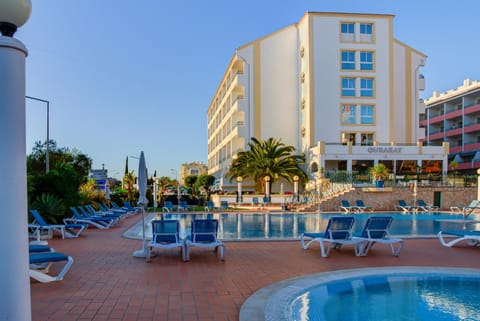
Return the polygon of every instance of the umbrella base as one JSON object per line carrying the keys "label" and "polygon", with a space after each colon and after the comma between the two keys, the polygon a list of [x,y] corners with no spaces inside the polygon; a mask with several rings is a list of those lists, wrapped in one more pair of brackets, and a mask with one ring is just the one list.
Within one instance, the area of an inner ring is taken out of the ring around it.
{"label": "umbrella base", "polygon": [[141,250],[134,251],[133,256],[135,257],[142,258],[146,258],[146,250],[144,249],[139,249]]}

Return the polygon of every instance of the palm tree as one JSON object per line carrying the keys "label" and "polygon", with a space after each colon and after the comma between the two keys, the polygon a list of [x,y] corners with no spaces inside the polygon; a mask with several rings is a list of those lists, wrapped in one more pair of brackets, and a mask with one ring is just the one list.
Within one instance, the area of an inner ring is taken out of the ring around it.
{"label": "palm tree", "polygon": [[370,168],[369,171],[372,176],[373,176],[375,181],[376,181],[377,187],[383,187],[383,181],[389,177],[390,173],[389,169],[382,163],[379,163],[375,166]]}
{"label": "palm tree", "polygon": [[131,171],[124,176],[124,187],[127,191],[128,195],[127,197],[129,201],[133,201],[134,199],[134,192],[133,187],[136,181],[136,176],[135,176],[133,171]]}
{"label": "palm tree", "polygon": [[303,180],[307,179],[306,175],[299,165],[306,163],[304,155],[292,155],[296,148],[284,144],[279,140],[272,138],[265,140],[260,140],[252,137],[252,141],[248,144],[249,150],[239,152],[236,159],[234,159],[227,175],[230,180],[240,176],[244,178],[250,177],[255,183],[257,191],[264,188],[263,180],[266,176],[270,177],[270,185],[282,177],[288,181],[293,184],[293,177],[298,176]]}

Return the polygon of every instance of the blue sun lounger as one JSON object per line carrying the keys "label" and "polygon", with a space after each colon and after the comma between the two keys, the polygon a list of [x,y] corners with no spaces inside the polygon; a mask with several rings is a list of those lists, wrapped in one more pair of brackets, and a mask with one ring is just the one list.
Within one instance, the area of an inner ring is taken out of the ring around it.
{"label": "blue sun lounger", "polygon": [[342,199],[341,201],[340,210],[342,210],[346,213],[358,212],[359,210],[360,209],[356,206],[350,205],[349,201],[345,200]]}
{"label": "blue sun lounger", "polygon": [[[392,255],[397,256],[399,255],[403,247],[404,242],[403,239],[391,237],[388,230],[393,220],[392,216],[373,216],[368,218],[362,231],[360,235],[352,237],[353,239],[361,241],[360,248],[360,256],[366,256],[371,248],[377,243],[389,245],[391,249]],[[395,244],[398,244],[396,248],[395,249]]]}
{"label": "blue sun lounger", "polygon": [[62,239],[69,238],[75,238],[79,236],[88,226],[87,224],[51,224],[47,223],[38,211],[39,210],[32,209],[30,212],[34,219],[33,223],[28,226],[34,230],[34,234],[39,233],[43,230],[46,230],[48,234],[48,238],[52,238],[55,231],[61,233]]}
{"label": "blue sun lounger", "polygon": [[146,256],[146,260],[148,263],[151,259],[151,254],[154,249],[170,249],[175,248],[179,249],[183,259],[185,262],[185,245],[179,234],[180,230],[180,222],[177,220],[154,220],[151,222],[152,226],[152,238],[147,245]]}
{"label": "blue sun lounger", "polygon": [[[40,282],[45,283],[63,280],[63,278],[73,263],[73,257],[57,252],[43,252],[41,253],[30,253],[29,256],[30,269],[29,271],[30,277]],[[52,265],[59,262],[65,262],[65,264],[61,270],[57,275],[49,275],[49,270]]]}
{"label": "blue sun lounger", "polygon": [[399,201],[398,199],[398,205],[395,206],[396,211],[397,210],[400,210],[407,213],[416,211],[416,209],[417,207],[413,205],[408,205],[405,200],[400,199]]}
{"label": "blue sun lounger", "polygon": [[358,209],[358,211],[363,212],[367,210],[369,211],[373,211],[374,210],[373,207],[365,205],[364,201],[362,200],[356,200],[356,205]]}
{"label": "blue sun lounger", "polygon": [[218,219],[192,219],[191,235],[186,239],[185,244],[185,253],[184,260],[188,261],[190,259],[190,255],[191,247],[214,248],[215,252],[220,248],[220,255],[223,262],[225,259],[225,246],[222,241],[217,238],[218,228]]}
{"label": "blue sun lounger", "polygon": [[[352,239],[352,231],[354,223],[354,217],[331,217],[328,222],[324,233],[312,233],[306,232],[301,235],[301,247],[306,250],[312,243],[317,242],[319,243],[322,257],[328,257],[332,248],[338,249],[345,245],[353,245],[356,257],[360,255],[359,246],[361,240]],[[328,243],[328,246],[325,244]]]}

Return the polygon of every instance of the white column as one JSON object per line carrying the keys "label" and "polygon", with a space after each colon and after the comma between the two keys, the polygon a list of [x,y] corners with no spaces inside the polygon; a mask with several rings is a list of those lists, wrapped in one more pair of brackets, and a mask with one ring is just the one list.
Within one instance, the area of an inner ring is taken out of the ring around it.
{"label": "white column", "polygon": [[265,179],[265,193],[268,201],[270,201],[270,177],[266,176]]}
{"label": "white column", "polygon": [[242,177],[237,177],[237,202],[238,204],[242,204],[242,181],[243,181]]}
{"label": "white column", "polygon": [[26,151],[25,88],[25,61],[27,54],[27,50],[21,42],[12,37],[0,36],[0,144],[2,151],[2,157],[0,157],[0,171],[2,179],[0,186],[0,201],[2,205],[0,231],[0,241],[4,258],[0,262],[0,320],[31,320],[28,236],[26,166]]}

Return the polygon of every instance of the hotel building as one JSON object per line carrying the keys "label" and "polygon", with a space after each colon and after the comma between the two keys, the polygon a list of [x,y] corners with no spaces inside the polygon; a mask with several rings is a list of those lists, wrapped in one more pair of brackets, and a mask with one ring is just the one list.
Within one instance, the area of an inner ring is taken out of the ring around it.
{"label": "hotel building", "polygon": [[271,137],[281,140],[284,144],[294,146],[298,153],[304,153],[307,161],[304,169],[310,179],[308,186],[316,186],[324,170],[362,171],[381,162],[397,174],[419,166],[426,167],[434,162],[442,173],[447,171],[448,144],[441,142],[436,146],[423,146],[425,131],[419,127],[419,114],[424,113],[425,106],[419,99],[419,91],[424,89],[425,80],[418,71],[425,63],[426,55],[393,37],[393,15],[308,12],[298,22],[237,48],[229,64],[207,111],[208,127],[208,162],[209,174],[215,175],[225,190],[235,188],[237,182],[229,182],[225,177],[234,156],[240,151],[245,150],[252,137],[267,139]]}
{"label": "hotel building", "polygon": [[449,163],[454,160],[457,164],[455,170],[459,170],[476,174],[476,170],[480,167],[480,82],[466,79],[461,86],[443,93],[434,92],[432,96],[425,100],[426,110],[423,120],[420,121],[420,126],[425,127],[426,134],[425,141],[428,144],[438,144],[445,141],[449,143],[450,147],[450,153],[448,157]]}

